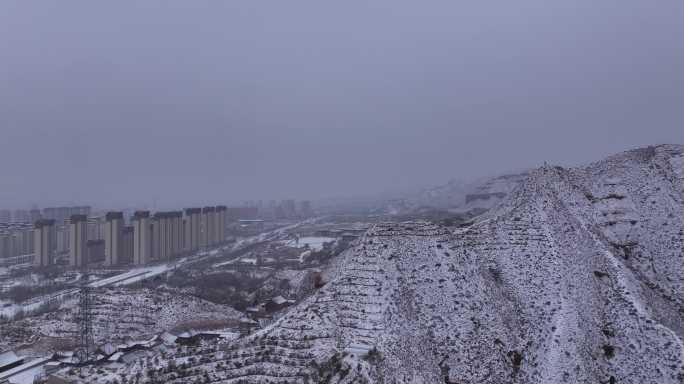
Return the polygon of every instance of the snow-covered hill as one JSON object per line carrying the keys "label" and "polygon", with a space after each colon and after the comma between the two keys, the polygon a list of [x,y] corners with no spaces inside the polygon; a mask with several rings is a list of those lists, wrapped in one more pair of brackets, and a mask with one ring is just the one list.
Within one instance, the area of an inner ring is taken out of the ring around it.
{"label": "snow-covered hill", "polygon": [[263,330],[240,340],[201,350],[190,365],[184,357],[170,365],[185,364],[182,371],[162,369],[151,377],[166,383],[206,382],[211,383],[377,383],[683,383],[684,373],[684,146],[657,146],[625,152],[583,168],[544,167],[533,171],[497,206],[470,227],[452,233],[439,226],[423,222],[378,224],[368,231],[356,247],[344,253],[330,283]]}
{"label": "snow-covered hill", "polygon": [[[190,296],[158,290],[134,290],[123,288],[106,288],[106,291],[95,291],[93,295],[93,331],[96,344],[101,345],[105,343],[119,343],[130,340],[143,340],[161,332],[188,327],[195,329],[234,326],[244,317],[241,313],[227,306],[212,303]],[[47,338],[72,339],[78,329],[78,309],[76,299],[64,304],[60,310],[27,319],[15,326],[28,329],[40,336]]]}

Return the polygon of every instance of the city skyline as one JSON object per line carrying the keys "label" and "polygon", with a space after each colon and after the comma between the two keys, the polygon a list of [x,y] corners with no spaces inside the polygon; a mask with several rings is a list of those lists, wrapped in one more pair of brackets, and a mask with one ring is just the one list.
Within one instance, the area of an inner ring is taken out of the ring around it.
{"label": "city skyline", "polygon": [[159,210],[153,211],[141,209],[122,211],[113,210],[99,211],[87,206],[33,208],[29,210],[18,210],[0,209],[0,266],[18,267],[28,263],[38,267],[46,267],[60,264],[64,265],[66,259],[71,268],[86,268],[93,263],[111,267],[126,265],[145,265],[151,261],[170,260],[182,253],[193,252],[226,242],[226,228],[242,220],[252,221],[305,219],[313,216],[314,212],[310,201],[283,200],[268,206],[229,206],[224,205],[195,207],[172,210]]}

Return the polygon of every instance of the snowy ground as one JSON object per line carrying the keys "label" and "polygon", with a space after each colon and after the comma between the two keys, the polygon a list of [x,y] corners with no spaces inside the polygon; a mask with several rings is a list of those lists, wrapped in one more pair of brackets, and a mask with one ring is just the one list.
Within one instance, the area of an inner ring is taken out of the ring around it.
{"label": "snowy ground", "polygon": [[[106,341],[112,343],[122,342],[126,340],[141,340],[178,327],[188,327],[194,329],[221,329],[231,326],[235,327],[243,315],[239,312],[227,306],[215,304],[189,296],[181,295],[176,292],[167,292],[159,290],[133,290],[122,288],[106,288],[94,290],[92,295],[93,327],[96,342]],[[72,338],[77,328],[76,322],[78,309],[77,302],[73,300],[64,304],[60,310],[25,320],[22,326],[28,327],[35,333],[45,337],[62,338]]]}
{"label": "snowy ground", "polygon": [[338,239],[329,237],[302,237],[297,241],[293,239],[285,241],[284,245],[297,248],[302,248],[308,246],[312,250],[316,251],[320,251],[323,247],[325,243],[335,242]]}

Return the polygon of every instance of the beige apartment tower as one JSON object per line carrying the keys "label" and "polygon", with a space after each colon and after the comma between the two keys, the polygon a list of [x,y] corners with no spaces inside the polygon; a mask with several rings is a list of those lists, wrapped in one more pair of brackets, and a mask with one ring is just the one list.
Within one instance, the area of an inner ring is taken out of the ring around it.
{"label": "beige apartment tower", "polygon": [[122,249],[120,255],[119,262],[122,264],[133,264],[134,244],[134,226],[124,226],[122,233]]}
{"label": "beige apartment tower", "polygon": [[183,240],[182,211],[171,211],[167,212],[158,212],[153,216],[152,223],[152,259],[162,261],[169,260],[181,252]]}
{"label": "beige apartment tower", "polygon": [[150,219],[150,211],[135,211],[133,218],[133,264],[138,265],[145,265],[151,261],[152,245],[152,235]]}
{"label": "beige apartment tower", "polygon": [[185,208],[184,233],[184,250],[189,251],[195,251],[199,249],[201,229],[201,218],[202,208]]}
{"label": "beige apartment tower", "polygon": [[69,236],[69,256],[70,254],[69,263],[71,267],[80,268],[87,266],[88,262],[87,257],[87,238],[88,220],[86,215],[79,214],[75,215],[72,215],[70,219]]}
{"label": "beige apartment tower", "polygon": [[215,225],[214,217],[215,215],[215,207],[205,207],[202,209],[201,222],[200,247],[205,248],[213,244],[215,237],[214,229]]}
{"label": "beige apartment tower", "polygon": [[179,254],[183,251],[183,211],[174,211],[171,216],[172,244],[172,256],[175,256]]}
{"label": "beige apartment tower", "polygon": [[156,212],[152,219],[152,235],[151,258],[156,261],[163,260],[167,258],[169,248],[167,226],[166,213],[162,212]]}
{"label": "beige apartment tower", "polygon": [[219,220],[220,214],[219,207],[215,207],[215,209],[213,213],[211,229],[211,239],[210,244],[213,245],[217,244],[219,241],[219,236],[218,232],[219,226]]}
{"label": "beige apartment tower", "polygon": [[226,226],[227,206],[216,206],[216,214],[217,218],[216,223],[216,243],[219,244],[223,243],[225,240]]}
{"label": "beige apartment tower", "polygon": [[122,257],[124,220],[122,212],[108,212],[105,217],[104,233],[105,249],[105,266],[114,266],[119,264]]}
{"label": "beige apartment tower", "polygon": [[43,267],[51,265],[54,263],[53,257],[54,241],[56,237],[55,234],[55,220],[47,219],[42,219],[35,222],[34,227],[34,254],[33,265],[37,267]]}

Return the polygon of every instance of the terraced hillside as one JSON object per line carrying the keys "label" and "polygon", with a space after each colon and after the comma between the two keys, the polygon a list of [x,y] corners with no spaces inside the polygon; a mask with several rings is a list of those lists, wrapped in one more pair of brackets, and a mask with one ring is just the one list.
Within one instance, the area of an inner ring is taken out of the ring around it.
{"label": "terraced hillside", "polygon": [[[96,343],[114,343],[126,340],[142,340],[159,333],[178,327],[191,326],[198,329],[209,326],[220,327],[235,326],[244,315],[229,307],[208,302],[196,298],[163,291],[143,290],[136,290],[121,288],[108,288],[93,292],[93,330]],[[24,326],[35,331],[42,336],[61,338],[73,338],[77,331],[78,309],[75,302],[71,305],[66,305],[60,310],[27,320],[29,324]]]}
{"label": "terraced hillside", "polygon": [[388,223],[374,226],[343,258],[328,285],[264,329],[237,341],[208,346],[170,358],[145,376],[151,382],[178,383],[364,383],[684,383],[684,147],[660,146],[626,152],[583,168],[544,167],[533,171],[506,199],[472,226],[453,233],[430,223]]}

